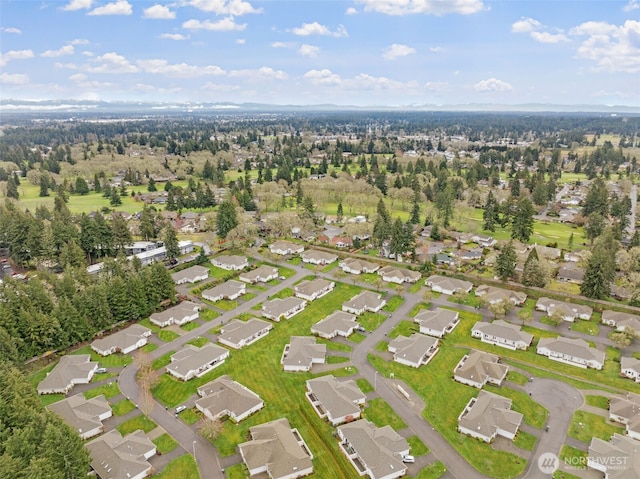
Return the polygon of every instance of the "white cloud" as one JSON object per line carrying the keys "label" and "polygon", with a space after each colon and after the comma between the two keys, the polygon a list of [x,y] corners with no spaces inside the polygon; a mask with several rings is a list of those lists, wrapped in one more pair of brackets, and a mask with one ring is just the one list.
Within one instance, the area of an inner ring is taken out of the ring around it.
{"label": "white cloud", "polygon": [[385,60],[394,60],[398,58],[413,54],[417,51],[413,48],[405,45],[399,44],[392,44],[384,50],[382,55]]}
{"label": "white cloud", "polygon": [[9,61],[13,60],[28,59],[32,58],[35,56],[32,50],[14,50],[4,53],[0,54],[0,66],[6,65]]}
{"label": "white cloud", "polygon": [[429,91],[438,92],[445,91],[448,87],[449,86],[448,82],[437,81],[435,82],[427,82],[424,84],[424,88]]}
{"label": "white cloud", "polygon": [[94,53],[90,51],[84,51],[83,50],[82,55],[89,57],[93,57],[94,55]]}
{"label": "white cloud", "polygon": [[320,50],[320,48],[319,47],[307,44],[302,44],[297,52],[301,55],[310,58],[315,58],[317,57]]}
{"label": "white cloud", "polygon": [[239,39],[236,39],[235,43],[241,45],[247,44],[246,43],[246,39],[242,38],[237,38]]}
{"label": "white cloud", "polygon": [[502,92],[514,90],[511,84],[495,78],[491,78],[489,79],[480,81],[474,85],[474,90],[481,92],[488,92],[495,91]]}
{"label": "white cloud", "polygon": [[78,87],[85,89],[89,89],[112,88],[117,85],[110,82],[102,82],[93,80],[89,80],[88,76],[81,73],[70,75],[69,80],[73,81]]}
{"label": "white cloud", "polygon": [[145,73],[160,74],[173,77],[188,78],[203,76],[212,76],[224,75],[225,71],[220,67],[213,65],[202,66],[190,65],[185,63],[175,64],[169,64],[167,60],[161,59],[151,59],[147,60],[141,60],[136,63]]}
{"label": "white cloud", "polygon": [[176,13],[170,10],[167,6],[157,4],[144,10],[143,17],[149,19],[173,19],[176,17]]}
{"label": "white cloud", "polygon": [[539,21],[529,17],[521,17],[521,19],[513,23],[510,30],[514,33],[529,33],[537,30],[543,26]]}
{"label": "white cloud", "polygon": [[481,0],[377,0],[356,0],[356,3],[364,4],[364,10],[376,12],[391,15],[426,14],[439,15],[443,15],[451,13],[462,14],[473,14],[481,11],[486,7]]}
{"label": "white cloud", "polygon": [[230,77],[240,77],[247,78],[254,81],[273,80],[285,80],[289,78],[286,72],[279,70],[275,70],[270,67],[262,67],[255,70],[234,70],[228,73]]}
{"label": "white cloud", "polygon": [[68,4],[63,7],[62,6],[62,10],[67,11],[74,11],[84,9],[88,9],[90,8],[92,4],[92,0],[71,0]]}
{"label": "white cloud", "polygon": [[330,70],[326,69],[320,70],[311,70],[307,72],[302,77],[309,80],[314,84],[319,85],[323,85],[338,86],[342,84],[342,80],[340,76],[331,72]]}
{"label": "white cloud", "polygon": [[117,74],[124,73],[134,73],[138,71],[138,68],[130,63],[125,57],[114,52],[110,52],[97,57],[93,61],[96,65],[88,68],[88,72],[101,73]]}
{"label": "white cloud", "polygon": [[126,0],[117,0],[116,2],[110,3],[100,7],[95,8],[95,9],[88,13],[88,15],[93,16],[120,15],[132,15],[132,5]]}
{"label": "white cloud", "polygon": [[218,15],[226,15],[239,16],[247,14],[262,13],[262,8],[255,8],[248,2],[241,0],[191,0],[190,5],[191,5],[203,11],[212,12]]}
{"label": "white cloud", "polygon": [[74,46],[69,44],[64,46],[57,50],[48,50],[42,53],[41,56],[50,58],[63,56],[70,55],[74,54],[75,51]]}
{"label": "white cloud", "polygon": [[0,29],[0,30],[5,33],[9,33],[18,34],[18,35],[22,33],[18,28],[12,27],[4,27]]}
{"label": "white cloud", "polygon": [[222,92],[235,91],[241,88],[237,85],[226,84],[222,84],[207,82],[202,86],[202,90],[209,91],[218,92]]}
{"label": "white cloud", "polygon": [[438,46],[434,47],[430,47],[429,50],[434,53],[441,53],[444,49],[442,47]]}
{"label": "white cloud", "polygon": [[246,29],[247,24],[236,24],[232,17],[227,17],[215,22],[208,20],[202,21],[194,19],[189,20],[183,23],[182,27],[186,29],[193,30],[225,31],[242,31]]}
{"label": "white cloud", "polygon": [[629,0],[629,3],[622,9],[626,12],[630,12],[637,9],[640,9],[640,1],[638,0]]}
{"label": "white cloud", "polygon": [[560,33],[554,34],[547,32],[531,32],[530,35],[533,39],[541,43],[551,43],[551,44],[563,42],[568,42],[569,40],[564,34]]}
{"label": "white cloud", "polygon": [[345,14],[348,15],[356,15],[358,13],[356,9],[352,7],[350,7],[346,10]]}
{"label": "white cloud", "polygon": [[390,79],[386,77],[376,77],[366,74],[359,74],[349,81],[349,87],[353,89],[385,90],[407,91],[405,90],[416,87],[417,83],[413,81],[405,83]]}
{"label": "white cloud", "polygon": [[68,43],[71,45],[80,45],[89,44],[89,41],[85,39],[75,39],[71,41]]}
{"label": "white cloud", "polygon": [[190,38],[190,36],[177,33],[171,34],[173,33],[165,33],[160,35],[160,38],[173,40],[178,41],[186,40]]}
{"label": "white cloud", "polygon": [[303,23],[301,27],[296,27],[291,30],[295,35],[302,36],[318,35],[325,36],[332,36],[337,38],[342,37],[347,37],[348,33],[343,25],[339,25],[335,32],[331,32],[329,28],[317,22],[310,23]]}
{"label": "white cloud", "polygon": [[640,21],[628,20],[622,25],[618,26],[602,22],[586,22],[572,29],[570,33],[577,36],[588,36],[577,49],[577,58],[589,60],[595,63],[595,69],[599,71],[635,73],[640,72]]}
{"label": "white cloud", "polygon": [[282,48],[291,49],[295,48],[296,45],[294,43],[288,42],[282,42],[276,41],[278,42],[273,42],[271,45],[271,47],[276,48]]}
{"label": "white cloud", "polygon": [[55,68],[62,69],[78,70],[79,66],[73,63],[67,63],[55,62],[54,65]]}
{"label": "white cloud", "polygon": [[28,75],[24,74],[14,74],[2,73],[0,76],[0,83],[4,84],[19,85],[29,84],[29,79]]}

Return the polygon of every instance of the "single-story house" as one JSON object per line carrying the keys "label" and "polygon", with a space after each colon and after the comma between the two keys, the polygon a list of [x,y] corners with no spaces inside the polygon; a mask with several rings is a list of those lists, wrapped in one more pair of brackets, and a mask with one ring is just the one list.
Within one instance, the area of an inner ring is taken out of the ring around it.
{"label": "single-story house", "polygon": [[413,271],[405,268],[401,268],[389,265],[382,268],[377,272],[381,277],[383,281],[397,283],[395,284],[410,283],[414,283],[418,281],[421,277],[421,273],[417,271]]}
{"label": "single-story house", "polygon": [[472,337],[482,339],[480,341],[514,350],[520,349],[525,350],[529,347],[533,339],[533,335],[522,331],[520,326],[512,324],[502,320],[497,320],[492,323],[489,323],[480,321],[475,324],[471,331]]}
{"label": "single-story house", "polygon": [[640,479],[640,441],[635,440],[615,432],[608,442],[596,437],[592,438],[591,442],[588,449],[587,460],[587,467],[604,473],[604,477],[608,479]]}
{"label": "single-story house", "polygon": [[487,285],[481,285],[476,288],[475,296],[486,298],[487,302],[490,304],[509,301],[515,305],[518,306],[522,305],[526,300],[527,296],[525,293],[509,290]]}
{"label": "single-story house", "polygon": [[107,400],[103,394],[90,399],[86,399],[83,394],[78,394],[69,397],[63,400],[49,405],[47,409],[61,417],[63,421],[80,434],[81,439],[85,440],[104,432],[104,428],[102,421],[112,417],[112,410]]}
{"label": "single-story house", "polygon": [[358,328],[358,324],[354,315],[341,311],[335,311],[311,327],[311,333],[319,336],[325,339],[331,339],[338,335],[345,337],[349,336]]}
{"label": "single-story house", "polygon": [[335,236],[330,239],[330,244],[338,248],[351,248],[353,245],[353,240],[351,237],[345,236]]}
{"label": "single-story house", "polygon": [[435,260],[437,265],[441,265],[454,266],[458,263],[455,257],[446,253],[440,252],[435,255]]}
{"label": "single-story house", "polygon": [[226,349],[211,343],[207,343],[201,348],[188,344],[179,351],[175,353],[171,356],[171,361],[166,367],[167,372],[175,377],[184,381],[187,381],[195,377],[200,377],[222,364],[229,356],[229,351]]}
{"label": "single-story house", "polygon": [[558,281],[565,282],[569,282],[577,284],[581,284],[583,281],[585,270],[582,268],[572,265],[564,265],[559,268],[556,278]]}
{"label": "single-story house", "polygon": [[270,300],[264,302],[262,306],[262,316],[272,320],[278,322],[282,319],[289,319],[306,308],[307,302],[302,299],[294,297],[288,297],[286,298],[277,298]]}
{"label": "single-story house", "polygon": [[634,439],[640,440],[640,394],[627,393],[624,397],[616,396],[612,396],[609,401],[609,420],[621,423],[625,425],[628,436]]}
{"label": "single-story house", "polygon": [[322,344],[316,344],[316,337],[310,337],[292,336],[289,344],[286,344],[281,358],[281,363],[284,370],[290,372],[307,371],[311,370],[313,364],[321,364],[325,363],[326,351],[326,345]]}
{"label": "single-story house", "polygon": [[198,319],[199,315],[200,305],[196,303],[187,300],[178,304],[163,311],[151,314],[150,318],[150,322],[159,326],[160,327],[165,327],[173,324],[182,325],[192,321]]}
{"label": "single-story house", "polygon": [[626,313],[608,310],[603,311],[601,320],[603,324],[615,327],[617,331],[625,331],[627,328],[636,333],[640,334],[640,316]]}
{"label": "single-story house", "polygon": [[72,355],[62,356],[57,364],[38,385],[37,389],[39,394],[67,394],[75,384],[85,384],[89,383],[99,366],[98,362],[91,362],[91,355]]}
{"label": "single-story house", "polygon": [[590,367],[599,370],[603,368],[605,359],[605,352],[589,346],[587,342],[581,339],[572,339],[559,337],[557,338],[541,338],[538,343],[537,349],[537,353],[548,357],[553,360],[584,368]]}
{"label": "single-story house", "polygon": [[511,410],[512,400],[487,391],[481,390],[476,398],[471,399],[458,418],[458,431],[462,433],[490,443],[499,435],[511,440],[515,438],[523,419],[523,414]]}
{"label": "single-story house", "polygon": [[301,254],[304,250],[304,245],[298,244],[283,240],[279,240],[271,244],[269,248],[271,253],[276,254],[283,255]]}
{"label": "single-story house", "polygon": [[312,280],[304,280],[294,287],[295,296],[310,302],[323,296],[331,292],[335,286],[335,282],[321,278],[317,278]]}
{"label": "single-story house", "polygon": [[322,251],[314,250],[309,250],[302,253],[301,254],[302,261],[306,263],[317,265],[327,265],[335,262],[338,258],[337,254]]}
{"label": "single-story house", "polygon": [[339,263],[339,267],[345,272],[352,274],[374,273],[376,271],[381,267],[378,264],[363,260],[355,258],[346,258]]}
{"label": "single-story house", "polygon": [[475,350],[471,350],[469,354],[463,356],[454,369],[454,379],[459,382],[480,389],[487,383],[499,386],[505,378],[509,369],[507,365],[499,363],[499,357],[495,355]]}
{"label": "single-story house", "polygon": [[407,465],[402,461],[403,457],[409,455],[410,447],[407,441],[388,425],[381,428],[376,427],[373,423],[365,419],[361,419],[337,427],[337,433],[340,440],[340,448],[360,476],[368,475],[370,479],[395,479],[404,476],[407,472]]}
{"label": "single-story house", "polygon": [[212,302],[216,302],[224,299],[231,300],[235,300],[246,293],[246,284],[242,282],[234,280],[229,280],[212,288],[206,290],[202,292],[202,298]]}
{"label": "single-story house", "polygon": [[201,399],[196,400],[195,407],[204,414],[203,415],[212,420],[222,417],[228,416],[233,422],[238,423],[264,407],[264,402],[258,395],[246,387],[237,382],[233,381],[229,375],[223,375],[208,383],[198,388],[198,393]]}
{"label": "single-story house", "polygon": [[209,269],[205,267],[199,265],[195,265],[175,273],[171,275],[174,282],[178,285],[186,283],[195,283],[207,279],[209,276]]}
{"label": "single-story house", "polygon": [[475,261],[480,260],[483,256],[482,250],[475,249],[471,250],[461,249],[457,251],[457,255],[460,260],[465,261]]}
{"label": "single-story house", "polygon": [[238,445],[239,451],[251,477],[264,472],[271,479],[295,479],[309,475],[313,473],[312,454],[298,430],[291,427],[289,421],[285,418],[280,419],[249,428],[251,440]]}
{"label": "single-story house", "polygon": [[222,326],[217,341],[224,345],[236,349],[248,346],[253,343],[266,336],[273,327],[271,323],[256,318],[252,318],[246,321],[235,319],[228,323]]}
{"label": "single-story house", "polygon": [[432,275],[426,279],[425,284],[432,289],[432,291],[444,294],[451,295],[455,293],[469,293],[474,285],[470,282],[453,278],[437,275]]}
{"label": "single-story house", "polygon": [[226,270],[233,271],[239,271],[244,269],[248,267],[249,263],[247,257],[239,255],[223,255],[215,257],[211,260],[212,265]]}
{"label": "single-story house", "polygon": [[546,312],[549,317],[559,313],[564,321],[572,322],[577,318],[585,320],[589,320],[593,312],[592,308],[584,305],[575,304],[544,297],[540,297],[535,306],[536,310]]}
{"label": "single-story house", "polygon": [[386,300],[383,299],[381,294],[371,291],[365,290],[355,296],[342,304],[342,310],[356,315],[360,315],[367,311],[375,313],[381,310],[386,304]]}
{"label": "single-story house", "polygon": [[439,343],[438,339],[418,333],[414,333],[407,337],[401,335],[390,341],[388,345],[388,351],[394,354],[393,360],[401,364],[416,368],[428,364],[433,358],[439,350]]}
{"label": "single-story house", "polygon": [[414,321],[420,325],[420,333],[439,338],[442,338],[446,334],[450,333],[459,324],[459,313],[454,311],[438,307],[433,310],[422,310],[415,316]]}
{"label": "single-story house", "polygon": [[127,354],[146,345],[149,337],[152,334],[151,330],[138,324],[134,324],[126,328],[110,335],[99,339],[94,340],[91,344],[91,348],[100,355],[105,356],[116,353]]}
{"label": "single-story house", "polygon": [[343,380],[339,381],[332,375],[327,375],[306,381],[306,396],[312,405],[317,414],[322,418],[326,418],[332,426],[336,426],[345,422],[350,422],[360,418],[361,414],[361,408],[365,405],[366,397],[354,380]]}
{"label": "single-story house", "polygon": [[279,277],[278,269],[274,267],[266,265],[262,265],[257,268],[253,270],[241,273],[238,278],[241,281],[252,284],[259,282],[267,282],[271,280],[276,279]]}
{"label": "single-story house", "polygon": [[152,466],[148,461],[156,452],[156,446],[142,430],[138,430],[123,437],[117,430],[113,429],[84,445],[89,451],[91,459],[91,467],[100,479],[143,479],[152,473]]}
{"label": "single-story house", "polygon": [[640,383],[640,359],[632,357],[621,357],[621,374],[626,377],[634,380]]}

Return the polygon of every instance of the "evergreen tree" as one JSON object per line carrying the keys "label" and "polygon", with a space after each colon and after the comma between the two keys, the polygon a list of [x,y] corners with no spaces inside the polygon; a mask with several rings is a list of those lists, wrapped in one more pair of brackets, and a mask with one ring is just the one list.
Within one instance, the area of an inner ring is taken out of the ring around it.
{"label": "evergreen tree", "polygon": [[102,189],[99,177],[97,173],[94,176],[94,190],[96,193],[100,193]]}
{"label": "evergreen tree", "polygon": [[87,182],[84,178],[80,177],[76,177],[75,188],[75,193],[81,195],[87,195],[89,192],[89,186]]}
{"label": "evergreen tree", "polygon": [[166,252],[166,257],[169,259],[173,259],[177,258],[180,254],[180,250],[178,244],[178,239],[176,233],[170,223],[164,229],[163,239],[164,245]]}
{"label": "evergreen tree", "polygon": [[48,175],[44,174],[42,174],[40,178],[40,187],[39,196],[42,197],[47,197],[50,195],[49,190],[50,185],[49,184],[49,179]]}
{"label": "evergreen tree", "polygon": [[515,275],[515,272],[517,260],[517,256],[512,241],[511,241],[505,245],[496,260],[496,273],[502,281],[506,281]]}
{"label": "evergreen tree", "polygon": [[614,237],[613,233],[610,228],[602,235],[598,239],[593,247],[592,254],[588,262],[580,289],[581,294],[587,297],[595,299],[606,299],[610,294],[611,284],[615,278],[615,271],[616,267],[615,258],[619,245],[618,241]]}
{"label": "evergreen tree", "polygon": [[118,250],[123,251],[125,245],[132,243],[132,236],[130,231],[126,220],[119,214],[115,214],[112,219],[111,224],[111,229],[114,247]]}
{"label": "evergreen tree", "polygon": [[147,188],[148,191],[151,192],[156,192],[157,190],[156,183],[153,177],[149,177]]}
{"label": "evergreen tree", "polygon": [[381,245],[385,241],[388,239],[391,233],[391,221],[390,217],[383,200],[381,198],[378,203],[377,210],[377,216],[374,224],[372,237],[374,241],[377,245]]}
{"label": "evergreen tree", "polygon": [[337,222],[340,223],[342,222],[344,215],[343,210],[342,201],[341,201],[338,203],[336,216],[337,216]]}
{"label": "evergreen tree", "polygon": [[499,211],[498,205],[492,192],[490,191],[487,198],[484,209],[483,214],[483,230],[494,232],[498,221]]}
{"label": "evergreen tree", "polygon": [[216,231],[219,237],[226,238],[227,234],[238,225],[238,220],[235,206],[231,200],[225,200],[220,204],[216,220]]}
{"label": "evergreen tree", "polygon": [[110,205],[113,206],[117,206],[122,204],[122,201],[119,193],[117,189],[118,188],[111,188],[110,201]]}
{"label": "evergreen tree", "polygon": [[523,267],[522,284],[526,286],[540,287],[541,288],[545,286],[548,278],[546,272],[540,263],[536,248],[532,248]]}
{"label": "evergreen tree", "polygon": [[511,237],[525,243],[528,241],[533,231],[534,220],[533,217],[535,211],[531,202],[528,198],[524,197],[519,200],[514,218],[513,219]]}
{"label": "evergreen tree", "polygon": [[7,191],[6,195],[8,198],[19,199],[18,185],[15,181],[14,177],[10,177],[7,183]]}
{"label": "evergreen tree", "polygon": [[590,241],[591,246],[593,246],[594,240],[598,237],[603,233],[605,226],[605,219],[598,211],[594,211],[588,216],[587,221],[584,226],[585,235]]}

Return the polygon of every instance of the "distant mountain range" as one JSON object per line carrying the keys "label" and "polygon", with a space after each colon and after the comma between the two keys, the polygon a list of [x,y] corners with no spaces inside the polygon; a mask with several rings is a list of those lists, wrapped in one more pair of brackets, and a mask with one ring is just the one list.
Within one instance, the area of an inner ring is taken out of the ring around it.
{"label": "distant mountain range", "polygon": [[428,104],[396,106],[362,106],[323,104],[307,105],[279,105],[251,103],[203,102],[157,102],[66,100],[38,100],[0,99],[0,112],[7,113],[51,112],[70,113],[116,113],[141,114],[212,113],[240,113],[261,112],[265,113],[302,112],[358,111],[419,112],[480,112],[585,113],[616,114],[640,114],[640,106],[611,105],[564,105],[535,103],[510,105],[504,104],[475,103],[447,105]]}

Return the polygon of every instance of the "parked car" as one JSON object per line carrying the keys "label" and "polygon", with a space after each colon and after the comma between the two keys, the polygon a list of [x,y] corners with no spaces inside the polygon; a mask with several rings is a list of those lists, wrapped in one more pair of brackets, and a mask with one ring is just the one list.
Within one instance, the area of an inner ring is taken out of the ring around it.
{"label": "parked car", "polygon": [[96,373],[100,374],[101,373],[105,373],[107,372],[107,368],[101,367],[100,367],[96,369]]}
{"label": "parked car", "polygon": [[188,408],[184,405],[180,405],[182,406],[178,406],[175,410],[175,413],[178,414],[183,411],[187,409]]}
{"label": "parked car", "polygon": [[405,455],[402,457],[402,461],[405,463],[415,463],[415,457],[411,455]]}

